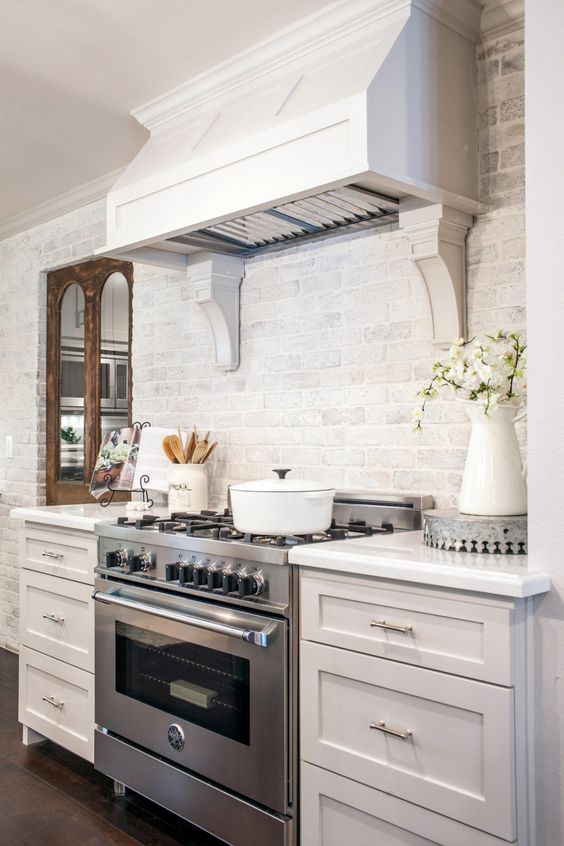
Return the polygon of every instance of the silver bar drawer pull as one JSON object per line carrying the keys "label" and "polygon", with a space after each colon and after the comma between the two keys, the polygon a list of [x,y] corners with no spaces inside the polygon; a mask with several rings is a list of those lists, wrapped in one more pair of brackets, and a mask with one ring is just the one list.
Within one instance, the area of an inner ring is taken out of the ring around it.
{"label": "silver bar drawer pull", "polygon": [[404,634],[408,634],[413,632],[413,626],[408,624],[409,625],[404,625],[396,624],[389,622],[384,619],[373,620],[374,619],[370,621],[370,627],[376,627]]}
{"label": "silver bar drawer pull", "polygon": [[60,624],[64,623],[64,618],[58,616],[54,614],[44,614],[42,615],[43,619],[49,620],[55,623]]}
{"label": "silver bar drawer pull", "polygon": [[63,555],[62,553],[58,553],[50,551],[42,551],[41,555],[46,558],[58,560],[62,560],[64,556]]}
{"label": "silver bar drawer pull", "polygon": [[386,725],[385,721],[380,721],[376,723],[373,721],[370,725],[370,729],[377,730],[393,736],[405,741],[409,739],[412,735],[412,730],[400,730],[389,727]]}
{"label": "silver bar drawer pull", "polygon": [[45,696],[41,698],[45,702],[53,706],[58,709],[62,709],[64,706],[64,702],[59,700],[55,699],[56,698],[51,696],[49,697],[45,697]]}

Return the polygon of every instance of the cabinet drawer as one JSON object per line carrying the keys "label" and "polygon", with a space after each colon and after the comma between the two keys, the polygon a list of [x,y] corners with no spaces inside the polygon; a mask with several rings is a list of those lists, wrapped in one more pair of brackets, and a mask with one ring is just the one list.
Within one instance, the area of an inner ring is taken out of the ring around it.
{"label": "cabinet drawer", "polygon": [[29,570],[22,570],[20,586],[21,610],[21,644],[61,660],[90,672],[94,672],[94,614],[93,601],[91,597],[92,589],[89,585],[58,578]]}
{"label": "cabinet drawer", "polygon": [[513,690],[303,641],[301,647],[301,751],[304,760],[508,840],[516,837],[513,730]]}
{"label": "cabinet drawer", "polygon": [[19,668],[19,721],[76,754],[92,762],[94,750],[94,675],[22,646],[20,651]]}
{"label": "cabinet drawer", "polygon": [[508,846],[507,842],[391,796],[311,765],[304,763],[301,767],[301,846],[342,846],[347,843],[353,846],[374,846],[379,843],[388,846],[484,846]]}
{"label": "cabinet drawer", "polygon": [[441,671],[510,686],[513,682],[512,653],[512,632],[513,608],[502,601],[481,604],[446,597],[436,590],[405,589],[381,586],[375,581],[352,576],[340,578],[325,574],[321,577],[314,572],[301,571],[301,631],[303,639],[310,640]]}
{"label": "cabinet drawer", "polygon": [[22,530],[21,547],[22,564],[24,568],[89,584],[94,584],[94,568],[97,563],[97,538],[90,534],[68,531],[58,531],[43,527],[37,529],[27,526]]}

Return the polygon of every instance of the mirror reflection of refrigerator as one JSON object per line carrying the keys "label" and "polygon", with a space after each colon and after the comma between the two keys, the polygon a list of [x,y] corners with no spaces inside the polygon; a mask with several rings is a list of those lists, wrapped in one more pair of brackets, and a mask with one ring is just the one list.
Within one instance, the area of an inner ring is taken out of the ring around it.
{"label": "mirror reflection of refrigerator", "polygon": [[[61,429],[70,429],[79,439],[78,443],[70,443],[62,438],[60,444],[60,479],[68,481],[82,481],[84,472],[84,349],[66,347],[61,353],[61,378],[60,387]],[[127,353],[118,351],[103,352],[100,365],[100,407],[101,439],[108,431],[128,427],[128,390],[129,374]]]}

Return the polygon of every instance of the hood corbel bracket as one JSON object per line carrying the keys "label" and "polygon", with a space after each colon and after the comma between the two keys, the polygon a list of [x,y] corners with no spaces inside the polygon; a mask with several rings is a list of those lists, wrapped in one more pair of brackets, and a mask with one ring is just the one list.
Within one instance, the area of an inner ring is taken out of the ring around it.
{"label": "hood corbel bracket", "polygon": [[221,370],[232,371],[238,368],[240,360],[240,287],[244,274],[244,258],[217,253],[202,252],[197,254],[187,267],[187,277],[195,286],[194,297],[209,322],[214,342],[216,367]]}
{"label": "hood corbel bracket", "polygon": [[439,204],[425,204],[411,199],[400,203],[399,225],[402,232],[407,236],[409,247],[409,256],[416,265],[425,283],[431,311],[433,341],[440,347],[450,346],[454,338],[466,338],[466,238],[473,221],[472,216]]}

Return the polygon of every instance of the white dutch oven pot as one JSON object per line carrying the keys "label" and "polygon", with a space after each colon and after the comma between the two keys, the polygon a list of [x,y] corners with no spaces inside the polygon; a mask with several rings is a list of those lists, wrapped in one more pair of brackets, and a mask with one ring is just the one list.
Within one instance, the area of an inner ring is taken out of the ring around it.
{"label": "white dutch oven pot", "polygon": [[285,478],[290,469],[275,469],[278,478],[241,483],[230,487],[230,495],[234,526],[239,531],[256,535],[294,535],[311,534],[325,531],[331,525],[335,489],[324,484],[311,481]]}

